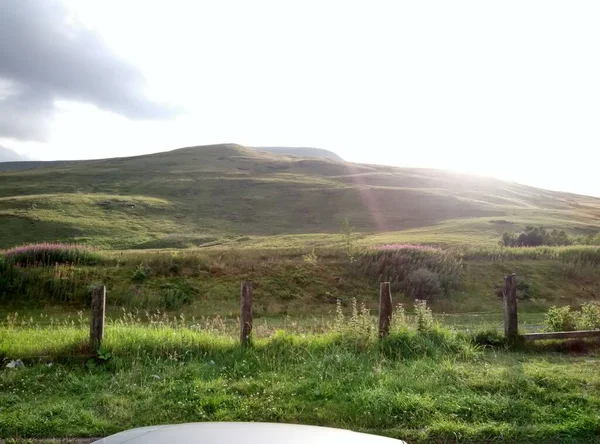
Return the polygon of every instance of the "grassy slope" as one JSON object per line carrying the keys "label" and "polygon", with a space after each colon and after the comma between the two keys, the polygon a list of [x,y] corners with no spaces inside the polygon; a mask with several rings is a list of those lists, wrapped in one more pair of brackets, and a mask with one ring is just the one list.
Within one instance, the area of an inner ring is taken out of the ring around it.
{"label": "grassy slope", "polygon": [[[77,241],[109,248],[163,248],[235,242],[235,246],[255,246],[262,242],[283,244],[294,239],[286,236],[310,233],[336,233],[347,217],[358,231],[384,233],[365,237],[364,243],[390,242],[400,240],[454,244],[478,242],[493,244],[502,231],[519,229],[525,224],[542,224],[550,228],[559,227],[578,233],[599,230],[600,199],[546,191],[500,181],[439,171],[341,163],[323,159],[293,157],[260,152],[235,145],[218,145],[182,149],[164,153],[128,158],[73,162],[29,170],[0,173],[0,248],[36,240]],[[315,234],[309,238],[317,242],[328,240],[326,236]],[[283,236],[272,240],[263,237],[272,235]]]}
{"label": "grassy slope", "polygon": [[[0,316],[28,308],[27,317],[39,311],[48,313],[51,306],[62,305],[61,311],[72,314],[79,310],[85,310],[89,284],[100,282],[106,283],[108,290],[107,308],[111,314],[122,310],[167,311],[175,315],[183,312],[186,317],[219,316],[234,319],[239,315],[239,284],[242,279],[255,281],[254,311],[257,318],[282,319],[289,316],[293,320],[330,318],[334,315],[336,298],[347,304],[354,296],[376,312],[380,276],[378,271],[369,271],[360,260],[349,266],[343,253],[317,249],[317,263],[306,262],[301,251],[271,250],[204,250],[124,252],[108,254],[105,263],[94,266],[64,266],[34,267],[18,270],[27,279],[21,289],[0,297]],[[570,249],[553,248],[536,259],[517,250],[514,255],[498,256],[493,252],[463,256],[458,286],[446,294],[438,295],[432,305],[435,313],[490,313],[496,327],[501,325],[502,302],[497,293],[505,274],[516,272],[524,291],[519,290],[521,314],[542,312],[552,305],[577,305],[600,296],[600,265],[574,259],[558,258],[554,253]],[[393,284],[394,302],[412,303],[401,284]],[[422,266],[408,254],[401,266],[413,271]],[[570,250],[589,251],[597,260],[600,256],[598,247],[578,247]],[[141,267],[145,278],[136,279],[136,271]],[[446,276],[455,272],[442,272]]]}

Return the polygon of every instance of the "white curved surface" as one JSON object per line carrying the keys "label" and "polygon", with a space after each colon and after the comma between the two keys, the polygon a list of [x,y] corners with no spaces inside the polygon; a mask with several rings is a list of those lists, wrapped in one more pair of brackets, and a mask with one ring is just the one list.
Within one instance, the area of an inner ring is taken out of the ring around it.
{"label": "white curved surface", "polygon": [[325,443],[330,444],[402,444],[402,441],[389,438],[332,428],[289,424],[217,422],[213,423],[192,423],[173,425],[152,426],[133,429],[112,435],[95,442],[101,444],[119,444],[123,443],[134,444],[146,443],[151,444],[193,443],[206,444],[307,444]]}

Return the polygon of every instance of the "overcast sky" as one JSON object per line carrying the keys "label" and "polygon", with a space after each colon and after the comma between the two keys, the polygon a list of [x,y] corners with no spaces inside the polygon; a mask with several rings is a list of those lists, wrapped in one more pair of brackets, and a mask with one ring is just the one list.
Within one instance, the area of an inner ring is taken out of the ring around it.
{"label": "overcast sky", "polygon": [[600,180],[597,173],[600,138],[600,1],[532,1],[359,1],[224,1],[74,0],[68,1],[0,0],[0,145],[34,159],[72,159],[131,155],[193,145],[228,142],[257,146],[309,146],[331,149],[349,161],[440,168],[478,173],[543,187],[600,196]]}

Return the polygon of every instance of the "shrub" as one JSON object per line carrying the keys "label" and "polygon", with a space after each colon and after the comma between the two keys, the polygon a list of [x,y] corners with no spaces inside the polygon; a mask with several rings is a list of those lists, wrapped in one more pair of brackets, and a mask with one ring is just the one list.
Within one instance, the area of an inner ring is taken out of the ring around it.
{"label": "shrub", "polygon": [[518,299],[526,299],[535,298],[538,293],[537,288],[534,283],[530,283],[523,280],[517,282]]}
{"label": "shrub", "polygon": [[146,266],[142,263],[140,263],[136,268],[132,274],[132,280],[136,282],[143,282],[148,276],[149,271]]}
{"label": "shrub", "polygon": [[578,330],[591,330],[600,329],[600,303],[596,302],[590,302],[582,305],[579,315],[576,320],[576,325]]}
{"label": "shrub", "polygon": [[461,286],[463,264],[461,258],[453,252],[430,247],[403,246],[394,245],[399,248],[370,249],[362,253],[353,265],[353,273],[365,275],[373,282],[390,282],[395,289],[395,283],[403,283],[399,288],[402,289],[406,287],[406,280],[412,272],[421,269],[426,269],[437,274],[439,284],[445,295]]}
{"label": "shrub", "polygon": [[589,302],[583,304],[579,311],[572,311],[569,306],[561,307],[551,307],[546,315],[545,324],[548,331],[563,331],[586,330],[591,330],[600,329],[600,303],[596,302]]}
{"label": "shrub", "polygon": [[72,244],[41,243],[43,244],[34,244],[17,247],[4,251],[4,257],[7,261],[20,266],[46,266],[58,264],[95,265],[101,262],[101,258],[100,254],[84,246]]}
{"label": "shrub", "polygon": [[545,326],[548,331],[574,331],[576,328],[576,319],[577,315],[572,312],[569,306],[561,307],[552,306],[548,311],[545,318]]}
{"label": "shrub", "polygon": [[555,230],[549,231],[542,227],[527,226],[523,232],[517,236],[515,233],[507,232],[503,233],[501,243],[505,246],[525,246],[532,247],[545,245],[554,246],[563,246],[573,244],[573,240],[568,236],[564,230]]}
{"label": "shrub", "polygon": [[421,268],[410,273],[405,282],[405,290],[408,295],[415,299],[431,301],[435,299],[442,291],[439,276],[438,274],[425,268]]}
{"label": "shrub", "polygon": [[190,294],[184,290],[180,288],[175,287],[173,288],[164,288],[163,296],[164,308],[168,310],[175,310],[180,309],[182,305],[190,303],[192,299]]}

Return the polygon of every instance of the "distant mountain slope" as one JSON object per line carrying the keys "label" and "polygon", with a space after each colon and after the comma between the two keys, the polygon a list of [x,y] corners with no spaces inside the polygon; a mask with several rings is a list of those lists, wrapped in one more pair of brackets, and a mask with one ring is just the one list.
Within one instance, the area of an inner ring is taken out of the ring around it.
{"label": "distant mountain slope", "polygon": [[6,161],[0,163],[0,172],[17,171],[44,167],[53,166],[63,165],[68,164],[73,162],[71,161],[32,161],[27,160],[23,161]]}
{"label": "distant mountain slope", "polygon": [[550,228],[558,227],[577,232],[596,231],[600,223],[600,199],[543,190],[498,180],[434,170],[356,164],[309,157],[289,156],[264,152],[233,144],[183,148],[167,152],[134,157],[44,164],[46,167],[0,173],[0,248],[25,242],[42,241],[84,242],[109,248],[174,247],[211,244],[221,239],[239,236],[314,233],[338,233],[346,217],[357,230],[365,232],[388,232],[429,226],[428,239],[434,238],[437,232],[451,235],[465,226],[476,227],[492,241],[505,230],[517,230],[525,224],[542,224]]}
{"label": "distant mountain slope", "polygon": [[340,156],[333,152],[328,150],[318,148],[298,147],[255,147],[255,149],[260,151],[274,153],[279,154],[300,156],[309,157],[319,157],[328,159],[340,162],[344,161]]}

